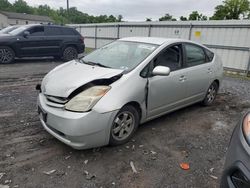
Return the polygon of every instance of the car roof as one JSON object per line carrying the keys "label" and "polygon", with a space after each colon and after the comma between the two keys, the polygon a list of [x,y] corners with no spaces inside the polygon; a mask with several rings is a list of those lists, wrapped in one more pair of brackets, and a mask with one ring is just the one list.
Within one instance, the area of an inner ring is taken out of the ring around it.
{"label": "car roof", "polygon": [[126,37],[128,38],[123,38],[118,40],[125,41],[137,42],[146,43],[160,45],[161,45],[165,43],[169,43],[186,42],[191,42],[191,41],[183,39],[172,38],[168,38],[152,37]]}

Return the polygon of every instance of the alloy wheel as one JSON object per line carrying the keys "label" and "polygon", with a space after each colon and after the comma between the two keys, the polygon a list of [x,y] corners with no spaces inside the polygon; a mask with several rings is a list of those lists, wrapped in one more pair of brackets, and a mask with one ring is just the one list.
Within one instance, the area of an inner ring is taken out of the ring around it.
{"label": "alloy wheel", "polygon": [[117,115],[117,116],[114,121],[112,129],[112,133],[111,133],[114,139],[115,137],[115,139],[120,141],[124,140],[129,137],[133,130],[135,125],[135,119],[134,115],[130,112],[128,111],[124,111]]}
{"label": "alloy wheel", "polygon": [[0,49],[0,63],[10,63],[11,62],[13,58],[13,54],[10,49],[5,48],[1,48],[3,49]]}

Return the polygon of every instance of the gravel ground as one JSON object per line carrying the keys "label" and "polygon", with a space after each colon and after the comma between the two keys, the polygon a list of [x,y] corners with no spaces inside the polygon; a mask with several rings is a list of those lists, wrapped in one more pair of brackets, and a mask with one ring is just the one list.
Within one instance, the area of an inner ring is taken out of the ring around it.
{"label": "gravel ground", "polygon": [[[39,122],[36,110],[36,101],[37,93],[35,86],[49,70],[61,63],[50,60],[38,61],[30,60],[28,61],[19,61],[14,64],[0,66],[0,185],[9,185],[10,187],[31,188],[37,187],[42,188],[68,187],[72,188],[95,187],[125,187],[166,187],[170,188],[203,187],[219,187],[219,183],[228,143],[233,129],[243,112],[250,109],[250,81],[235,78],[225,77],[219,94],[213,106],[205,107],[196,104],[154,120],[140,126],[133,140],[125,145],[114,147],[105,147],[80,151],[74,150],[55,139],[44,130]],[[183,162],[189,162],[190,170],[182,170],[179,165]],[[133,173],[131,166],[132,161],[138,173]]]}

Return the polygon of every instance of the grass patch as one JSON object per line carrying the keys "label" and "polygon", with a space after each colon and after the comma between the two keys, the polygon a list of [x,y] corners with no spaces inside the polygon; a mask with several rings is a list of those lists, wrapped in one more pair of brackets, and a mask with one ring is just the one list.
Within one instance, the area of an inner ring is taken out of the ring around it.
{"label": "grass patch", "polygon": [[86,46],[85,51],[84,53],[87,54],[93,51],[95,49],[93,48],[87,48]]}
{"label": "grass patch", "polygon": [[231,77],[231,78],[235,78],[245,80],[250,80],[250,79],[249,75],[248,77],[243,75],[238,74],[226,73],[224,71],[224,76]]}

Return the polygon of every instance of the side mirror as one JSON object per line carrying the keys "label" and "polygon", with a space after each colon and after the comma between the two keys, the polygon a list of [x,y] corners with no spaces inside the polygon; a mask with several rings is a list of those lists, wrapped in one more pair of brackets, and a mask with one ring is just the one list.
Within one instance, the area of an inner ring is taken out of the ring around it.
{"label": "side mirror", "polygon": [[161,66],[157,66],[153,69],[152,74],[154,76],[168,76],[170,73],[170,68],[169,67]]}
{"label": "side mirror", "polygon": [[26,39],[30,34],[30,32],[28,31],[24,31],[23,35]]}

